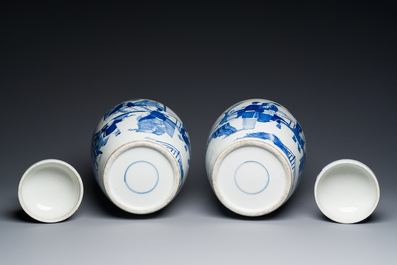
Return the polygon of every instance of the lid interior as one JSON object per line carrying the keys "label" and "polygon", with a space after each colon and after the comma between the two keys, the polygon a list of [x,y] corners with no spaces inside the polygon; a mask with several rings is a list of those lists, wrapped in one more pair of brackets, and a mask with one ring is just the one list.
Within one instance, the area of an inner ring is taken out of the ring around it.
{"label": "lid interior", "polygon": [[64,162],[56,160],[45,160],[35,164],[27,170],[21,180],[19,187],[19,200],[25,212],[35,219],[44,222],[55,222],[63,220],[69,217],[76,211],[80,204],[82,199],[83,189],[81,178],[74,168]]}
{"label": "lid interior", "polygon": [[379,200],[379,186],[375,176],[371,170],[363,164],[356,161],[346,161],[339,161],[328,166],[321,172],[317,179],[315,187],[315,193],[316,201],[320,209],[326,216],[335,221],[343,223],[355,223],[363,220],[369,216],[375,209]]}

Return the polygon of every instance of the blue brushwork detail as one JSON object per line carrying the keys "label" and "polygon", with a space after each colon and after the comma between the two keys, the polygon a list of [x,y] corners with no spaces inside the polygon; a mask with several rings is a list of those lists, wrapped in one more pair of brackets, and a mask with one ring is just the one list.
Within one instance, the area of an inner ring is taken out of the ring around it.
{"label": "blue brushwork detail", "polygon": [[236,104],[235,105],[228,109],[224,115],[224,116],[220,122],[219,121],[219,125],[223,124],[229,121],[231,116],[233,115],[230,113],[234,113],[235,110],[237,106],[241,105],[243,103],[241,102]]}
{"label": "blue brushwork detail", "polygon": [[212,138],[216,138],[219,137],[224,136],[226,137],[231,135],[237,132],[238,130],[234,127],[229,124],[231,123],[227,123],[225,124],[219,128],[212,134]]}
{"label": "blue brushwork detail", "polygon": [[178,127],[178,132],[179,130],[180,135],[177,136],[185,143],[185,149],[188,149],[189,153],[189,157],[191,153],[191,151],[190,142],[187,131],[184,125],[180,123]]}
{"label": "blue brushwork detail", "polygon": [[105,121],[109,119],[109,121],[97,132],[93,136],[91,151],[92,153],[94,169],[97,170],[99,161],[102,154],[101,148],[106,145],[109,138],[113,133],[116,137],[122,133],[118,128],[118,124],[129,117],[138,115],[140,113],[149,113],[148,115],[138,118],[138,128],[131,128],[127,131],[134,131],[138,132],[149,133],[160,136],[161,135],[166,134],[173,138],[176,129],[179,131],[178,138],[185,143],[185,149],[188,149],[190,155],[190,141],[185,127],[177,118],[170,116],[165,113],[167,110],[165,105],[151,100],[139,100],[135,101],[130,101],[124,102],[116,106],[105,114],[104,119]]}
{"label": "blue brushwork detail", "polygon": [[300,177],[302,173],[305,165],[306,157],[306,153],[304,153],[300,160],[299,173],[299,175]]}
{"label": "blue brushwork detail", "polygon": [[124,102],[126,103],[122,103],[116,106],[105,114],[104,116],[104,120],[105,120],[112,115],[116,113],[126,113],[125,109],[130,108],[132,108],[134,105],[134,103],[130,102]]}
{"label": "blue brushwork detail", "polygon": [[112,119],[109,123],[108,123],[103,126],[102,129],[97,132],[93,135],[93,139],[92,142],[93,144],[91,150],[93,159],[94,159],[93,163],[95,170],[97,169],[98,165],[98,159],[102,154],[101,148],[107,144],[109,136],[114,132],[117,137],[120,133],[120,131],[117,127],[117,124],[121,122],[126,118],[132,115],[130,114],[132,113],[124,113]]}
{"label": "blue brushwork detail", "polygon": [[103,153],[100,149],[101,149],[101,147],[106,145],[108,141],[108,138],[104,138],[100,136],[101,135],[97,133],[93,135],[91,150],[92,156],[92,164],[95,170],[93,171],[96,172],[97,172],[98,165],[98,161],[100,160]]}
{"label": "blue brushwork detail", "polygon": [[298,173],[297,180],[293,182],[293,185],[291,189],[294,190],[295,190],[295,189],[300,182],[302,175],[303,170],[305,165],[306,153],[304,152],[302,157],[300,158],[299,163]]}
{"label": "blue brushwork detail", "polygon": [[294,154],[291,152],[289,148],[284,145],[278,137],[272,134],[264,132],[259,132],[257,133],[249,133],[247,134],[243,137],[236,139],[236,140],[248,138],[258,138],[264,140],[269,140],[273,142],[276,146],[280,148],[282,152],[286,155],[291,165],[293,171],[295,171],[295,162],[296,158]]}
{"label": "blue brushwork detail", "polygon": [[[284,113],[279,109],[280,105],[273,102],[267,102],[263,103],[257,102],[253,102],[249,105],[244,107],[236,108],[236,105],[224,114],[224,116],[215,130],[211,135],[210,139],[218,138],[223,136],[225,138],[239,131],[255,129],[256,123],[258,122],[262,123],[273,122],[277,123],[276,127],[281,129],[283,124],[286,126],[294,133],[293,140],[297,143],[299,152],[303,151],[305,142],[302,136],[302,129],[298,123],[290,119],[287,114]],[[230,125],[229,121],[242,118],[242,129],[237,129]]]}
{"label": "blue brushwork detail", "polygon": [[149,112],[153,110],[162,111],[166,112],[166,106],[154,101],[148,100],[139,100],[137,101],[130,101],[124,102],[116,106],[105,114],[104,116],[104,120],[116,113],[122,113],[141,112]]}
{"label": "blue brushwork detail", "polygon": [[176,129],[179,133],[178,138],[185,143],[185,149],[188,150],[190,155],[190,143],[186,128],[180,121],[173,117],[167,115],[158,111],[152,111],[149,115],[142,117],[138,119],[138,126],[139,128],[135,131],[139,132],[152,133],[156,135],[162,135],[166,133],[172,138],[173,138]]}
{"label": "blue brushwork detail", "polygon": [[147,137],[146,139],[148,139],[156,142],[162,145],[167,148],[176,159],[179,165],[181,173],[181,183],[183,183],[184,176],[184,172],[183,168],[182,159],[180,153],[180,152],[177,148],[170,144],[166,142],[161,141]]}
{"label": "blue brushwork detail", "polygon": [[124,119],[129,117],[130,115],[131,117],[131,113],[124,113],[120,115],[111,120],[111,122],[105,125],[101,130],[101,132],[105,137],[110,135],[111,134],[115,131],[117,130],[117,124],[123,121]]}
{"label": "blue brushwork detail", "polygon": [[303,135],[303,131],[301,127],[297,122],[293,128],[290,127],[292,130],[294,134],[293,140],[298,143],[298,151],[301,152],[301,151],[304,147],[305,141],[304,143],[304,139],[301,136],[302,133]]}
{"label": "blue brushwork detail", "polygon": [[166,132],[171,138],[173,137],[177,121],[175,119],[175,122],[171,120],[168,116],[158,111],[152,111],[149,115],[142,117],[138,119],[138,126],[139,128],[135,131],[139,132],[152,133],[156,135],[162,135]]}
{"label": "blue brushwork detail", "polygon": [[296,158],[294,154],[290,151],[290,149],[285,146],[278,137],[272,134],[267,133],[263,132],[258,132],[260,133],[249,133],[242,137],[235,140],[243,139],[251,137],[254,138],[258,138],[264,140],[268,140],[272,141],[275,145],[281,149],[282,151],[287,157],[291,165],[291,168],[293,172],[293,185],[292,189],[296,189],[294,188],[299,184],[305,163],[306,155],[304,151],[302,156],[299,160],[298,174],[297,178],[298,177],[297,181],[295,181],[296,176],[295,172],[296,168]]}

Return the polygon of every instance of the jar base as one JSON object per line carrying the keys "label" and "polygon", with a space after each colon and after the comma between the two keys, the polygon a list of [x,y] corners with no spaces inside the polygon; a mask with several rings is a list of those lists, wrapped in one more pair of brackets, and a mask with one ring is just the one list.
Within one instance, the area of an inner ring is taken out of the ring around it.
{"label": "jar base", "polygon": [[213,169],[213,188],[219,200],[229,209],[241,215],[248,216],[259,216],[267,214],[277,209],[288,199],[292,186],[292,172],[289,166],[287,158],[275,147],[267,142],[249,139],[244,139],[231,145],[222,152],[216,160]]}
{"label": "jar base", "polygon": [[170,152],[163,146],[154,142],[146,140],[141,140],[128,143],[122,146],[113,153],[109,158],[105,166],[104,173],[104,188],[106,193],[112,202],[120,208],[128,212],[136,214],[147,214],[155,212],[166,206],[175,196],[180,185],[180,171],[177,162]]}

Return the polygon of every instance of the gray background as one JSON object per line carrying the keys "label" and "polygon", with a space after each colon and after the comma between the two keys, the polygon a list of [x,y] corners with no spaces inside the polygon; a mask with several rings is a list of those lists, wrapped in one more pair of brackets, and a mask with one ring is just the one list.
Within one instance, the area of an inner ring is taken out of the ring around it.
{"label": "gray background", "polygon": [[[1,7],[1,60],[0,201],[0,264],[119,264],[126,263],[199,264],[286,263],[325,264],[391,264],[395,262],[397,215],[395,190],[397,183],[395,174],[397,139],[395,134],[397,67],[395,6],[390,5],[361,3],[300,4],[245,2],[187,3],[150,2],[125,6],[110,4],[8,4]],[[229,106],[241,100],[254,97],[271,99],[287,107],[301,123],[307,140],[307,161],[300,186],[288,202],[276,212],[260,218],[245,218],[231,213],[218,202],[211,189],[205,173],[204,156],[208,133],[215,119]],[[145,217],[125,213],[114,206],[105,198],[95,181],[91,170],[89,147],[92,133],[101,116],[114,105],[132,98],[148,98],[162,102],[175,111],[185,123],[191,138],[192,162],[187,181],[181,192],[169,206],[157,213]],[[364,222],[353,225],[344,225],[331,222],[322,215],[314,202],[313,189],[316,176],[325,165],[339,158],[354,158],[366,164],[377,174],[381,189],[381,200],[374,214]],[[43,224],[33,221],[22,211],[17,198],[17,187],[20,178],[29,165],[46,158],[61,159],[73,165],[81,175],[85,186],[84,200],[76,214],[66,221],[55,224]]]}

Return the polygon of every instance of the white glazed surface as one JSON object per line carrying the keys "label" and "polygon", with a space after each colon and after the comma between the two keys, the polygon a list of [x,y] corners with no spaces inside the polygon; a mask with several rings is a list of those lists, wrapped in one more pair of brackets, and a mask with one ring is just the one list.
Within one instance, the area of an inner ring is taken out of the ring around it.
{"label": "white glazed surface", "polygon": [[[181,188],[187,176],[190,162],[190,142],[188,134],[180,118],[170,109],[164,105],[153,100],[137,99],[120,103],[103,116],[97,127],[92,140],[92,161],[94,173],[101,188],[114,204],[126,211],[138,214],[146,214],[160,210],[170,202]],[[148,179],[156,178],[155,185]],[[132,182],[135,187],[142,186],[141,188],[131,188]],[[131,156],[122,154],[127,151]],[[154,156],[158,158],[153,160]],[[151,172],[147,173],[145,169]]]}
{"label": "white glazed surface", "polygon": [[317,177],[315,185],[315,200],[320,210],[329,218],[334,221],[341,223],[356,223],[362,221],[371,215],[377,206],[380,196],[380,188],[375,174],[364,164],[355,160],[343,159],[331,163],[324,168]]}
{"label": "white glazed surface", "polygon": [[172,155],[159,144],[148,141],[141,140],[124,145],[119,149],[113,153],[105,167],[104,181],[104,185],[106,193],[115,204],[122,209],[128,212],[143,214],[157,211],[167,205],[175,196],[180,186],[180,170],[176,161]]}
{"label": "white glazed surface", "polygon": [[24,174],[21,179],[19,184],[18,195],[20,203],[24,211],[30,216],[38,221],[50,223],[62,221],[71,216],[78,208],[81,202],[83,195],[83,185],[80,177],[77,171],[72,166],[62,161],[53,159],[49,159],[38,162],[30,167]]}
{"label": "white glazed surface", "polygon": [[[292,194],[298,185],[304,164],[305,156],[305,140],[302,129],[297,121],[288,110],[273,101],[261,99],[251,99],[237,103],[224,112],[216,121],[210,132],[206,154],[206,170],[211,184],[219,200],[231,210],[239,214],[249,216],[257,216],[269,213],[281,206]],[[257,192],[248,192],[240,187],[245,185],[247,189]],[[267,179],[266,187],[261,183]]]}
{"label": "white glazed surface", "polygon": [[248,216],[259,216],[273,211],[283,204],[289,195],[292,187],[292,173],[287,160],[285,156],[271,145],[265,142],[249,140],[239,141],[232,145],[223,152],[216,161],[213,172],[213,185],[215,192],[222,203],[228,208],[237,213]]}

